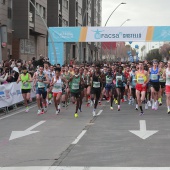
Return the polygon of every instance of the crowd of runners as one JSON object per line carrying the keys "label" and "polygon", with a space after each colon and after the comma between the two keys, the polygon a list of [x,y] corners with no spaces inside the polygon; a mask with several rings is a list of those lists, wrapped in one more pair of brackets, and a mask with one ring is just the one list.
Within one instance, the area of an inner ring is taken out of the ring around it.
{"label": "crowd of runners", "polygon": [[84,65],[79,66],[73,65],[59,67],[61,66],[59,65],[55,67],[46,62],[42,65],[38,66],[36,71],[33,76],[29,74],[26,67],[22,67],[22,72],[19,76],[17,83],[22,82],[21,89],[25,104],[26,112],[29,112],[28,101],[30,98],[30,92],[32,88],[36,88],[36,98],[38,109],[37,115],[45,114],[50,104],[54,103],[55,107],[55,114],[59,114],[62,107],[69,107],[68,104],[75,104],[75,111],[74,116],[77,118],[82,110],[82,103],[85,102],[87,107],[92,107],[92,114],[95,118],[97,106],[101,104],[102,100],[107,100],[110,104],[110,110],[114,112],[113,103],[117,104],[117,110],[120,111],[122,102],[126,102],[130,105],[133,105],[135,109],[140,111],[140,115],[144,115],[144,110],[150,107],[154,110],[158,110],[158,107],[162,105],[162,101],[163,95],[166,95],[167,113],[170,114],[170,60],[166,63],[155,60],[151,62],[143,61],[136,63],[125,64],[119,63],[100,65],[102,64]]}

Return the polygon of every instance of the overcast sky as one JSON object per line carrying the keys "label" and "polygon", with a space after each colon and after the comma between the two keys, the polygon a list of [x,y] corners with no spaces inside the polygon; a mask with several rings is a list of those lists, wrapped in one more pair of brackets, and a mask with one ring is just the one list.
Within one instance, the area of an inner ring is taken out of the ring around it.
{"label": "overcast sky", "polygon": [[125,2],[127,4],[123,5],[119,6],[119,7],[114,13],[110,19],[107,25],[108,26],[119,26],[127,19],[131,19],[130,21],[126,22],[124,26],[170,26],[170,0],[123,0],[125,1],[117,0],[102,0],[102,25],[104,26],[107,19],[111,13],[121,2]]}

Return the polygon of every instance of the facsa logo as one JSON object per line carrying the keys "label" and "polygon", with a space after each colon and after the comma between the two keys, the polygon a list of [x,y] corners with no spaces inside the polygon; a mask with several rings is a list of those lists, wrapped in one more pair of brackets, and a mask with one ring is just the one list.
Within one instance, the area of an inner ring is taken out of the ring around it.
{"label": "facsa logo", "polygon": [[96,39],[101,39],[102,35],[102,34],[100,33],[104,31],[100,31],[97,29],[98,30],[92,32],[95,32],[94,37]]}

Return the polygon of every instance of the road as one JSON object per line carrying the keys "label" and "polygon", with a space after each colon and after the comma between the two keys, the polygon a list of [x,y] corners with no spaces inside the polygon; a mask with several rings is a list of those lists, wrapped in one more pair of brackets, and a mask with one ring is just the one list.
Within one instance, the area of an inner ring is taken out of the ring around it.
{"label": "road", "polygon": [[[0,118],[0,166],[0,170],[15,170],[20,168],[20,170],[44,169],[69,170],[73,169],[78,170],[87,169],[83,167],[89,167],[89,169],[100,169],[100,167],[110,170],[109,167],[113,170],[117,170],[117,167],[124,167],[128,170],[129,167],[137,167],[141,168],[148,167],[170,167],[170,117],[166,113],[166,106],[164,105],[160,107],[158,111],[147,110],[143,116],[139,116],[139,111],[135,111],[133,106],[129,106],[127,103],[123,103],[120,112],[116,111],[117,106],[115,104],[113,112],[111,111],[108,103],[103,102],[103,105],[98,108],[99,117],[93,118],[92,115],[92,108],[83,105],[83,112],[79,114],[79,118],[74,118],[74,109],[75,105],[70,105],[67,109],[63,108],[60,115],[55,115],[54,105],[50,106],[46,114],[39,116],[36,115],[37,110],[36,106],[33,105],[29,113],[25,113],[24,111],[14,112],[6,116]],[[138,131],[141,129],[136,135],[129,131]],[[150,137],[148,131],[154,131],[154,133],[151,132]],[[15,131],[21,131],[16,133]],[[110,167],[116,167],[114,169]],[[11,135],[13,131],[13,136]]]}

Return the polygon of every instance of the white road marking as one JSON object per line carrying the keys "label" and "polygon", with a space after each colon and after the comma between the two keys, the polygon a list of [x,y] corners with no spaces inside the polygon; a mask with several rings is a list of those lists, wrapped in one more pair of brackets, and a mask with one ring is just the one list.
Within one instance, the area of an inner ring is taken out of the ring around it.
{"label": "white road marking", "polygon": [[87,170],[85,169],[90,170],[170,170],[170,167],[65,167],[57,166],[59,167],[53,166],[54,167],[40,166],[35,167],[31,166],[33,167],[29,166],[31,167],[7,167],[1,168],[0,166],[0,170]]}
{"label": "white road marking", "polygon": [[75,141],[72,142],[72,144],[77,144],[82,137],[84,136],[87,131],[88,130],[83,130],[80,134],[75,140]]}
{"label": "white road marking", "polygon": [[[25,109],[23,109],[19,111],[12,114],[6,115],[8,116],[2,116],[4,117],[0,118],[0,120],[6,119],[7,118],[18,114],[25,111]],[[37,106],[35,105],[32,106],[28,108],[31,109]]]}
{"label": "white road marking", "polygon": [[101,114],[103,111],[104,110],[100,110],[97,115],[97,116],[101,115]]}
{"label": "white road marking", "polygon": [[40,122],[32,126],[24,131],[14,131],[12,132],[9,140],[12,140],[26,136],[36,133],[40,132],[38,131],[30,131],[32,130],[44,123],[47,121],[40,121]]}
{"label": "white road marking", "polygon": [[158,132],[159,131],[147,131],[146,126],[146,121],[144,120],[140,120],[140,130],[138,131],[134,130],[136,131],[132,130],[134,131],[129,131],[132,133],[144,140],[148,138],[154,134]]}

